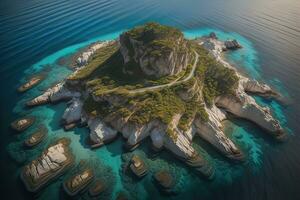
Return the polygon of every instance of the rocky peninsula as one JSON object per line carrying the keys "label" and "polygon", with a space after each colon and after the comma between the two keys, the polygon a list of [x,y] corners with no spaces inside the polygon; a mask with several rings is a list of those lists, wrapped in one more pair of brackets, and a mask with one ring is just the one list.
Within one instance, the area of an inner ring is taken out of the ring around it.
{"label": "rocky peninsula", "polygon": [[[143,140],[149,136],[155,149],[166,149],[202,175],[212,179],[214,172],[213,166],[195,150],[192,145],[194,136],[202,137],[222,154],[227,157],[234,160],[244,160],[243,151],[223,132],[222,120],[228,119],[228,114],[251,121],[259,126],[276,139],[282,139],[285,134],[279,122],[272,115],[269,108],[260,106],[249,94],[253,93],[264,96],[273,96],[277,94],[269,86],[250,79],[240,74],[237,70],[224,60],[222,53],[226,50],[238,48],[230,45],[237,45],[237,41],[229,43],[219,41],[216,35],[189,40],[184,37],[181,31],[175,28],[154,23],[148,23],[121,34],[117,40],[96,43],[89,47],[87,51],[79,55],[74,72],[62,82],[49,89],[41,95],[28,102],[27,106],[32,106],[65,100],[69,101],[68,107],[62,117],[62,121],[64,125],[79,123],[87,126],[90,130],[89,142],[92,147],[98,147],[112,141],[120,133],[126,140],[126,146],[129,150],[134,148]],[[23,179],[30,190],[36,190],[36,182],[45,182],[39,180],[39,175],[35,173],[37,167],[34,161],[31,165],[27,166],[22,174]],[[26,180],[36,180],[35,183]]]}

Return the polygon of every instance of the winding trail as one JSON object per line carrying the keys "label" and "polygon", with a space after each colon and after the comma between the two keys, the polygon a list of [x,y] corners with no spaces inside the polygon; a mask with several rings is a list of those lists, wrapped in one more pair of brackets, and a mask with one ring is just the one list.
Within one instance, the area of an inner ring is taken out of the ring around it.
{"label": "winding trail", "polygon": [[161,88],[173,86],[175,84],[179,84],[185,82],[189,80],[193,77],[195,70],[196,69],[199,56],[194,50],[195,56],[195,61],[192,67],[192,69],[189,75],[184,79],[180,81],[178,81],[181,77],[178,78],[169,83],[160,85],[147,87],[133,90],[131,90],[127,91],[131,94],[142,93],[148,91],[152,91],[157,89],[161,89]]}

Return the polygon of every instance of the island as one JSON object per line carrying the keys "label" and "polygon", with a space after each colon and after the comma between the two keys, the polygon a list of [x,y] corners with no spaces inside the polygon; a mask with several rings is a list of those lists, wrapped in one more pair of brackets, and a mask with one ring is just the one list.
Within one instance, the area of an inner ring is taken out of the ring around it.
{"label": "island", "polygon": [[[267,85],[248,78],[241,74],[223,58],[223,51],[242,48],[236,40],[228,41],[220,41],[213,32],[209,36],[193,39],[186,39],[181,31],[176,28],[155,23],[147,23],[122,33],[118,39],[114,40],[94,43],[87,48],[76,58],[74,72],[63,81],[50,88],[44,93],[28,102],[27,106],[33,106],[60,101],[69,101],[68,106],[62,117],[62,123],[64,127],[75,124],[88,127],[90,131],[88,143],[94,148],[99,147],[113,141],[120,134],[125,140],[126,149],[131,150],[135,148],[146,138],[150,138],[155,149],[165,149],[185,163],[198,174],[209,179],[213,178],[214,172],[214,166],[193,148],[193,138],[197,136],[205,140],[226,157],[235,161],[243,161],[245,157],[242,151],[224,132],[222,123],[229,115],[251,121],[260,127],[273,138],[277,140],[283,140],[285,133],[278,120],[273,117],[269,108],[259,105],[251,95],[273,96],[279,95]],[[22,174],[23,179],[29,189],[36,188],[38,183],[44,184],[45,178],[40,182],[39,175],[35,173],[36,164],[34,162],[27,166]],[[168,173],[158,173],[155,178],[166,188],[170,188],[173,184]],[[134,159],[132,167],[139,167],[141,162]],[[38,180],[29,185],[31,179]],[[68,160],[65,155],[64,162]]]}

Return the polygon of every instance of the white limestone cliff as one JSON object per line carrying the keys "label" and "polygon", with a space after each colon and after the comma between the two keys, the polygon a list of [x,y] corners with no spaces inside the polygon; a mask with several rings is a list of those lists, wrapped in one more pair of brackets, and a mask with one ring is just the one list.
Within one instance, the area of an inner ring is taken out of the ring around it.
{"label": "white limestone cliff", "polygon": [[97,50],[106,46],[110,44],[110,41],[102,41],[104,42],[100,41],[102,42],[97,42],[91,45],[88,49],[81,53],[78,57],[76,61],[77,66],[80,67],[84,66],[89,63],[88,62],[90,58]]}
{"label": "white limestone cliff", "polygon": [[39,105],[52,102],[52,103],[63,100],[67,100],[72,98],[75,97],[79,97],[82,95],[78,92],[75,92],[71,91],[66,87],[64,82],[62,82],[50,88],[45,92],[41,95],[28,102],[27,103],[28,106],[32,106]]}
{"label": "white limestone cliff", "polygon": [[90,118],[87,123],[90,130],[90,140],[94,143],[94,147],[97,147],[102,145],[110,141],[116,137],[117,135],[117,131],[112,129],[109,127],[102,121],[98,118]]}
{"label": "white limestone cliff", "polygon": [[[120,51],[123,57],[125,64],[131,61],[138,63],[141,69],[145,74],[154,76],[159,77],[167,75],[172,75],[176,74],[180,72],[187,67],[188,63],[190,57],[186,42],[183,37],[179,37],[176,41],[173,41],[175,45],[173,49],[169,51],[164,52],[165,55],[158,56],[152,52],[158,51],[153,46],[149,46],[142,41],[139,41],[133,38],[125,32],[120,37]],[[186,53],[181,53],[183,52],[182,48],[186,50]]]}
{"label": "white limestone cliff", "polygon": [[235,116],[249,120],[255,123],[273,135],[277,138],[282,138],[284,134],[283,129],[278,121],[272,115],[269,108],[260,106],[256,103],[255,99],[246,93],[247,92],[257,93],[263,95],[272,95],[276,94],[269,86],[265,84],[261,84],[256,81],[245,77],[238,73],[236,69],[223,59],[222,52],[222,42],[212,38],[204,38],[204,40],[201,40],[201,44],[220,62],[226,67],[230,68],[235,70],[237,75],[239,78],[239,83],[236,92],[235,96],[230,96],[226,95],[218,97],[215,101],[216,105],[235,115]]}
{"label": "white limestone cliff", "polygon": [[81,120],[81,115],[82,111],[83,103],[79,98],[73,98],[71,101],[69,106],[65,111],[62,118],[64,123],[67,124],[73,123],[77,122]]}
{"label": "white limestone cliff", "polygon": [[215,106],[211,107],[213,108],[206,108],[206,112],[208,113],[209,118],[207,122],[203,122],[201,119],[197,118],[195,119],[193,124],[198,135],[212,145],[227,157],[233,159],[240,160],[244,157],[243,156],[241,152],[238,148],[225,134],[222,130],[222,126],[221,122],[226,119],[225,113],[219,109]]}

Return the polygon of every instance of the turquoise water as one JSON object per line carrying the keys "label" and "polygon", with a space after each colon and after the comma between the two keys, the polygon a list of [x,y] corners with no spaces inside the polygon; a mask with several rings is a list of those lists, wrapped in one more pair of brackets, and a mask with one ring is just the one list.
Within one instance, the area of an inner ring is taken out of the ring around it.
{"label": "turquoise water", "polygon": [[[48,76],[39,86],[31,90],[19,101],[13,112],[28,114],[37,117],[38,121],[37,125],[44,124],[49,130],[47,141],[40,145],[37,149],[31,150],[23,150],[22,142],[35,127],[31,128],[26,133],[21,135],[18,142],[14,142],[10,144],[8,150],[14,159],[22,163],[30,160],[36,157],[44,147],[56,138],[67,137],[71,139],[71,147],[78,163],[82,160],[87,160],[90,162],[97,160],[104,166],[111,170],[111,175],[115,180],[112,185],[113,197],[116,197],[117,193],[121,191],[125,191],[135,199],[146,199],[154,196],[161,198],[167,197],[161,195],[153,183],[151,175],[156,171],[161,169],[165,169],[169,171],[174,175],[177,184],[174,189],[175,194],[172,198],[179,199],[186,195],[190,189],[197,185],[197,193],[209,196],[207,192],[207,187],[217,188],[232,183],[236,179],[242,176],[245,169],[246,168],[255,174],[262,164],[263,149],[262,144],[262,139],[253,136],[253,129],[249,128],[250,124],[237,124],[230,122],[225,123],[227,128],[226,132],[240,147],[247,156],[247,161],[243,164],[233,164],[224,159],[210,148],[206,151],[203,147],[209,146],[198,138],[194,144],[197,151],[205,157],[216,169],[216,176],[214,180],[208,183],[200,178],[195,178],[193,174],[181,163],[172,158],[171,154],[165,153],[161,156],[159,155],[155,158],[151,158],[151,153],[147,152],[147,145],[143,148],[140,148],[134,151],[145,159],[150,172],[148,176],[142,180],[136,180],[122,171],[122,160],[121,156],[130,156],[123,152],[122,147],[123,143],[121,139],[96,150],[92,150],[85,144],[85,140],[88,135],[88,130],[85,128],[77,128],[73,131],[66,132],[59,126],[59,122],[65,108],[65,103],[37,107],[24,112],[24,103],[33,97],[38,95],[48,87],[62,80],[72,72],[67,66],[62,66],[57,63],[59,58],[66,57],[93,42],[100,40],[105,40],[114,39],[121,31],[115,33],[95,38],[85,42],[65,48],[45,58],[28,68],[24,73],[28,76],[34,73],[38,73],[46,69]],[[186,38],[192,38],[206,35],[212,31],[216,32],[219,38],[223,40],[230,38],[237,38],[243,46],[243,50],[230,53],[226,56],[234,63],[243,63],[245,72],[256,78],[259,73],[259,65],[256,64],[257,54],[250,41],[236,33],[227,33],[214,29],[198,29],[200,30],[185,31]],[[61,179],[53,183],[39,194],[39,199],[53,199],[53,194],[60,190]],[[284,123],[287,123],[280,106],[272,102],[263,105],[271,105],[278,118]]]}
{"label": "turquoise water", "polygon": [[[37,195],[28,193],[19,179],[19,171],[24,164],[37,157],[44,148],[57,138],[66,137],[72,139],[71,148],[76,157],[76,164],[83,160],[98,172],[98,176],[107,181],[110,189],[102,198],[107,199],[114,199],[119,191],[123,191],[133,199],[273,199],[300,199],[299,184],[300,173],[298,169],[300,164],[299,148],[300,140],[298,133],[300,129],[299,122],[300,78],[300,48],[299,44],[300,38],[299,13],[300,5],[297,0],[277,0],[273,1],[261,0],[248,1],[238,0],[219,1],[189,0],[184,1],[176,0],[165,1],[157,0],[79,0],[69,1],[65,0],[41,1],[2,0],[0,4],[0,77],[2,94],[0,100],[1,135],[0,146],[1,193],[4,199],[65,199],[61,192],[61,182],[74,173],[74,169],[50,184]],[[66,107],[65,103],[42,106],[31,109],[23,107],[26,101],[40,94],[52,85],[60,81],[72,72],[60,58],[67,60],[71,54],[91,43],[100,40],[114,39],[123,31],[148,21],[154,21],[175,26],[184,31],[186,37],[191,38],[197,37],[215,31],[220,39],[237,39],[242,45],[244,49],[226,54],[226,58],[243,73],[251,77],[269,84],[282,94],[289,103],[254,97],[260,104],[270,106],[272,111],[289,133],[289,141],[279,144],[272,140],[261,130],[252,124],[242,120],[224,121],[226,134],[241,148],[247,159],[244,163],[231,163],[205,142],[196,137],[194,143],[195,149],[216,168],[216,177],[211,182],[198,177],[166,151],[154,156],[150,151],[149,141],[145,141],[141,146],[133,152],[143,157],[149,169],[149,174],[141,180],[134,179],[122,166],[131,154],[122,151],[123,140],[120,138],[112,143],[96,150],[91,150],[84,142],[89,133],[85,127],[66,132],[59,126],[59,122]],[[171,172],[176,181],[173,196],[162,195],[153,182],[152,174],[161,168]],[[41,123],[48,128],[48,138],[34,149],[28,150],[23,149],[23,142]],[[37,117],[37,123],[22,134],[16,135],[8,128],[10,122],[22,115],[31,115]],[[32,75],[37,73],[48,74],[46,80],[28,92],[19,95],[16,91],[17,87]],[[81,199],[87,199],[86,194],[82,194]]]}

